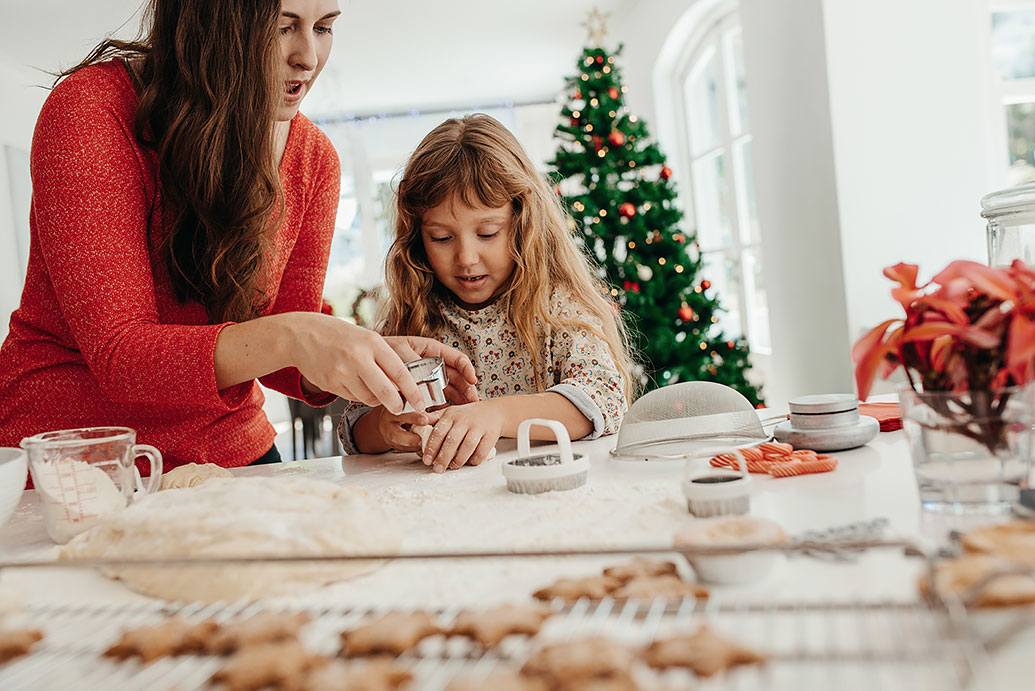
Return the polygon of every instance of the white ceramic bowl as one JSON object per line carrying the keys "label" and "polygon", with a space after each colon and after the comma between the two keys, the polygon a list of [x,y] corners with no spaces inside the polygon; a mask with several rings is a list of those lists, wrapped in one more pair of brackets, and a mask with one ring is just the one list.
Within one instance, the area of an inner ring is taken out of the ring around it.
{"label": "white ceramic bowl", "polygon": [[775,551],[753,551],[726,555],[686,556],[689,562],[700,579],[710,583],[736,585],[757,582],[767,577],[777,562],[783,558],[782,553]]}
{"label": "white ceramic bowl", "polygon": [[[761,580],[769,574],[775,564],[783,558],[782,551],[771,549],[750,549],[749,546],[781,546],[787,541],[787,537],[779,525],[770,520],[746,516],[726,516],[696,520],[675,535],[675,547],[682,552],[701,580],[719,584],[743,584]],[[721,554],[706,554],[694,553],[694,549],[721,548],[734,548],[744,545],[746,550]]]}
{"label": "white ceramic bowl", "polygon": [[4,525],[9,519],[22,497],[27,477],[27,458],[25,453],[22,449],[14,448],[0,448],[0,526]]}

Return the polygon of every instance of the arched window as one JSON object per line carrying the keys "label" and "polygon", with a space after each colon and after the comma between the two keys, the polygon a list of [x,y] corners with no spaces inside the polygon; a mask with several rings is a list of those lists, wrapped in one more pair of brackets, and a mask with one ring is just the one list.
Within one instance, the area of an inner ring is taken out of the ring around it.
{"label": "arched window", "polygon": [[771,350],[768,312],[761,257],[761,236],[756,208],[752,166],[752,140],[747,103],[741,29],[735,2],[698,2],[699,6],[710,5],[708,12],[699,7],[674,29],[667,44],[676,46],[658,67],[667,71],[667,86],[672,94],[668,102],[658,104],[669,111],[666,147],[673,159],[688,225],[696,229],[704,266],[704,275],[716,289],[724,312],[718,323],[727,334],[745,336],[754,354],[765,357]]}

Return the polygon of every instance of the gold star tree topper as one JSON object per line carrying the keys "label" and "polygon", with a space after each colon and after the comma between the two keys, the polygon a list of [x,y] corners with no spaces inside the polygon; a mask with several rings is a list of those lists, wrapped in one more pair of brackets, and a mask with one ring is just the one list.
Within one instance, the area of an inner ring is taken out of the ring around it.
{"label": "gold star tree topper", "polygon": [[608,19],[612,16],[612,12],[602,13],[595,6],[588,15],[586,20],[580,24],[587,29],[589,39],[594,43],[596,48],[601,48],[607,31],[606,26]]}

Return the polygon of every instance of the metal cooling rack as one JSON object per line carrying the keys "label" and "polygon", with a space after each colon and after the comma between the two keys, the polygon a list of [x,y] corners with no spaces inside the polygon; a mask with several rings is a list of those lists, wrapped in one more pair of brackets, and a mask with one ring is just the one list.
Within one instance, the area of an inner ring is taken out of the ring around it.
{"label": "metal cooling rack", "polygon": [[[500,668],[517,668],[541,644],[600,634],[631,645],[643,645],[672,634],[692,632],[703,622],[737,642],[770,656],[765,666],[739,668],[713,679],[699,680],[683,669],[657,673],[643,666],[634,672],[644,688],[751,689],[909,689],[977,689],[985,662],[982,653],[952,612],[917,602],[840,602],[747,604],[713,599],[706,601],[582,601],[563,607],[556,603],[557,614],[546,622],[536,640],[511,635],[497,648],[486,653],[466,638],[437,635],[424,641],[396,663],[414,673],[413,689],[440,691],[457,677],[477,680]],[[0,666],[0,689],[207,689],[210,677],[222,664],[222,658],[194,655],[162,659],[149,664],[105,659],[101,654],[126,629],[157,623],[172,615],[193,621],[211,617],[221,621],[270,610],[260,605],[170,605],[158,602],[126,605],[29,606],[20,620],[44,630],[45,639],[31,655]],[[378,608],[292,608],[309,614],[312,619],[300,636],[313,652],[336,655],[341,632],[368,618],[391,610]],[[430,609],[446,627],[462,608]]]}

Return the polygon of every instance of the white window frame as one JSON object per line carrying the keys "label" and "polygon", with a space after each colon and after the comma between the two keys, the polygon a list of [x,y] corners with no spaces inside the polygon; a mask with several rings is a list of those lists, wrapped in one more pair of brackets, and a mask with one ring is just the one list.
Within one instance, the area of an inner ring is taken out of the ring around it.
{"label": "white window frame", "polygon": [[1035,0],[987,0],[983,7],[979,9],[985,47],[982,58],[985,72],[988,76],[987,83],[988,92],[986,121],[988,125],[990,139],[988,167],[995,188],[1003,188],[1009,185],[1008,172],[1010,157],[1006,107],[1022,103],[1035,103],[1035,78],[1019,79],[1003,79],[996,70],[992,55],[991,23],[993,14],[1026,9],[1035,11]]}
{"label": "white window frame", "polygon": [[[668,85],[673,95],[668,105],[672,112],[674,126],[667,128],[675,147],[670,155],[678,184],[681,203],[689,226],[697,230],[693,162],[724,153],[726,160],[724,173],[728,194],[724,211],[730,222],[731,243],[728,247],[715,250],[702,246],[702,255],[721,253],[737,274],[739,319],[740,329],[752,350],[752,364],[764,374],[772,347],[761,347],[760,342],[770,343],[768,333],[764,339],[757,332],[752,313],[756,309],[753,291],[749,291],[743,259],[749,249],[761,255],[761,241],[745,242],[741,236],[741,216],[746,208],[746,200],[740,200],[737,165],[734,155],[735,145],[752,141],[749,127],[736,135],[732,135],[729,109],[730,101],[728,93],[730,71],[725,64],[725,38],[729,31],[737,29],[740,24],[736,1],[723,1],[716,3],[694,23],[682,44],[682,49],[672,62],[672,69],[668,76]],[[690,116],[687,106],[686,85],[689,75],[707,51],[714,51],[719,85],[719,114],[721,137],[719,144],[708,150],[693,155],[690,140]]]}

